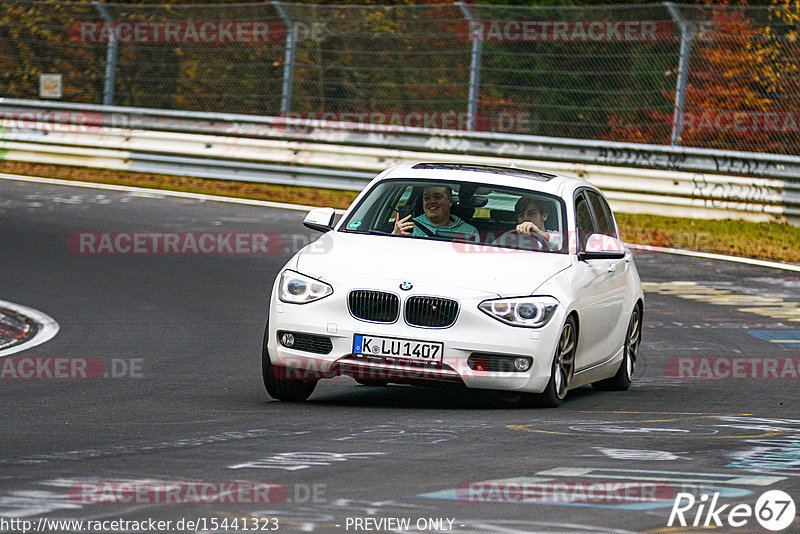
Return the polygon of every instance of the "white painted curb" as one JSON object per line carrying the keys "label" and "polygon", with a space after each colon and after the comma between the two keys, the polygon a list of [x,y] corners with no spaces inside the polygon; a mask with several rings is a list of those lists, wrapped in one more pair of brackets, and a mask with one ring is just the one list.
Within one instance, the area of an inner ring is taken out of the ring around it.
{"label": "white painted curb", "polygon": [[[239,198],[169,190],[98,183],[16,175],[0,173],[0,179],[30,182],[66,186],[109,190],[153,194],[156,198],[167,197],[176,197],[232,203],[303,211],[307,211],[315,207],[294,204]],[[337,210],[338,213],[344,213],[344,210]]]}
{"label": "white painted curb", "polygon": [[39,326],[39,330],[34,336],[28,340],[4,350],[0,350],[0,357],[4,357],[41,344],[53,338],[58,332],[60,328],[57,322],[49,316],[37,310],[24,306],[6,301],[0,300],[0,307],[8,309],[35,321]]}
{"label": "white painted curb", "polygon": [[646,245],[626,244],[627,247],[637,250],[681,255],[686,256],[717,260],[733,262],[763,267],[774,268],[791,271],[800,272],[800,265],[761,260],[732,256],[669,248]]}

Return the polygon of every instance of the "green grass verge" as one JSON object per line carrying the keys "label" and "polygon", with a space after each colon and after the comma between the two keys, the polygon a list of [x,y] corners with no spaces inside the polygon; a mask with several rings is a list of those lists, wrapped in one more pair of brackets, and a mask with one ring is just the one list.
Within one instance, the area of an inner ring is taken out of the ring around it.
{"label": "green grass verge", "polygon": [[616,215],[623,237],[626,242],[724,254],[793,263],[800,263],[800,228],[782,222],[768,222],[758,223],[728,219],[718,220],[689,219],[648,215],[617,213]]}
{"label": "green grass verge", "polygon": [[[800,264],[800,228],[778,222],[757,223],[733,220],[703,220],[635,214],[616,213],[624,241],[630,243],[693,250]],[[0,172],[25,175],[163,189],[319,206],[347,208],[358,192],[290,186],[269,185],[225,180],[211,180],[189,177],[126,172],[75,167],[32,164],[0,160]]]}

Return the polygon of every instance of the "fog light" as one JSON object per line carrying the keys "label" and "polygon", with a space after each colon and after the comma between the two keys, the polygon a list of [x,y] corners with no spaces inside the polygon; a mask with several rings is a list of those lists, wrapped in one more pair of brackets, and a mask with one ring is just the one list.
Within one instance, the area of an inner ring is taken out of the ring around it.
{"label": "fog light", "polygon": [[294,338],[293,334],[289,333],[284,333],[281,337],[281,344],[287,347],[292,347],[294,343]]}
{"label": "fog light", "polygon": [[530,368],[531,364],[531,360],[527,358],[519,357],[514,359],[514,366],[517,371],[524,372]]}

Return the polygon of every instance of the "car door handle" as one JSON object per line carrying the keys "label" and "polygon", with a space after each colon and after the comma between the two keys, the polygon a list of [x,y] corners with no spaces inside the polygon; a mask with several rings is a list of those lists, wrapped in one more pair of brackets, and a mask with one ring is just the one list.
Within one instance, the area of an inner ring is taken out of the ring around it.
{"label": "car door handle", "polygon": [[614,263],[609,263],[608,267],[608,271],[609,273],[613,273],[616,272],[617,267],[616,266]]}

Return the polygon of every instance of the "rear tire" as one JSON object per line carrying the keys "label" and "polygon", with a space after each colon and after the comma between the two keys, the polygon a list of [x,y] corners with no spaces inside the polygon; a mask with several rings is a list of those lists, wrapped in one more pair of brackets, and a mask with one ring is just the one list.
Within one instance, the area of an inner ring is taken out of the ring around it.
{"label": "rear tire", "polygon": [[270,396],[276,399],[289,402],[301,402],[307,400],[313,392],[319,380],[289,379],[285,367],[277,366],[272,363],[268,350],[269,329],[267,324],[264,337],[262,353],[262,373],[264,385],[267,392]]}
{"label": "rear tire", "polygon": [[577,331],[574,318],[570,315],[563,326],[551,367],[551,377],[544,391],[536,395],[532,395],[530,399],[533,405],[541,407],[557,407],[562,403],[566,395],[574,373],[575,363],[575,356],[577,345]]}
{"label": "rear tire", "polygon": [[642,314],[638,303],[634,309],[629,324],[623,348],[623,359],[617,372],[613,377],[592,384],[592,388],[603,391],[624,391],[629,389],[633,379],[638,361],[639,347],[641,342]]}

